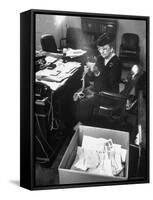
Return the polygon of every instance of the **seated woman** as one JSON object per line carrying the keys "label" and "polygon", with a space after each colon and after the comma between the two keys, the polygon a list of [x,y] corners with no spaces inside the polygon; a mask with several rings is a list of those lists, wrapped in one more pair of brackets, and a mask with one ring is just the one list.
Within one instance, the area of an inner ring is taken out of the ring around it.
{"label": "seated woman", "polygon": [[[93,57],[89,58],[89,61],[88,59],[85,67],[84,65],[83,80],[83,86],[81,90],[74,94],[73,98],[76,103],[76,117],[77,121],[81,121],[83,122],[91,120],[92,116],[93,109],[94,107],[99,105],[99,97],[93,94],[100,92],[100,91],[119,92],[119,85],[121,73],[121,64],[119,59],[114,52],[113,43],[114,38],[109,34],[105,33],[97,39],[97,47],[100,54],[97,58]],[[89,86],[88,85],[90,86],[85,89],[85,86]]]}
{"label": "seated woman", "polygon": [[116,93],[120,92],[119,91],[119,85],[121,76],[121,72],[122,66],[120,60],[115,53],[114,46],[114,42],[113,44],[114,38],[109,34],[105,33],[99,37],[96,43],[97,44],[97,48],[100,54],[97,59],[97,63],[96,65],[100,68],[102,81],[102,88],[100,88],[104,91]]}

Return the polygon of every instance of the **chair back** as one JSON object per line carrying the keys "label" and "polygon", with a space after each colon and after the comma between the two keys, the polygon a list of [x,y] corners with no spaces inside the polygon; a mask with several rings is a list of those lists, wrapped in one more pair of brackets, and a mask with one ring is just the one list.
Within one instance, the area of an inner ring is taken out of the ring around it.
{"label": "chair back", "polygon": [[119,58],[120,58],[123,65],[125,67],[131,68],[131,64],[137,63],[137,64],[139,63],[140,55],[139,56],[140,52],[139,41],[139,36],[137,34],[131,33],[127,33],[123,34],[120,47],[119,54]]}
{"label": "chair back", "polygon": [[42,48],[43,51],[52,52],[58,53],[57,52],[57,46],[53,35],[47,34],[43,35],[42,35],[40,40]]}
{"label": "chair back", "polygon": [[124,35],[123,33],[121,45],[122,45],[122,50],[136,51],[138,49],[139,45],[139,38],[137,34],[129,33],[125,33]]}

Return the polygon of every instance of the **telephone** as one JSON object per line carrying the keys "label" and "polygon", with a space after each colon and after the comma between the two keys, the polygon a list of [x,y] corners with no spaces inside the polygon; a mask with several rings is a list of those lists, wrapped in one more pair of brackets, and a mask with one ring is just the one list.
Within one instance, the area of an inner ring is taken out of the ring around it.
{"label": "telephone", "polygon": [[46,97],[50,97],[51,92],[50,87],[45,84],[40,82],[36,82],[35,85],[35,95],[36,99],[40,99],[40,100],[45,98]]}

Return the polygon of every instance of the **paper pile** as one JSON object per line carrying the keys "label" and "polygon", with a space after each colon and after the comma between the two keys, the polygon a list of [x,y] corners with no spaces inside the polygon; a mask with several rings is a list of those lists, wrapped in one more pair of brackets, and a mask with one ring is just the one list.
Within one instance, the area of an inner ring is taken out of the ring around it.
{"label": "paper pile", "polygon": [[69,78],[70,77],[77,71],[80,66],[81,68],[81,63],[77,62],[72,62],[62,63],[64,62],[60,59],[55,63],[56,65],[56,67],[55,68],[51,70],[46,68],[46,69],[36,72],[36,81],[40,81],[46,84],[47,85],[54,91],[61,87],[61,86],[65,84],[65,83]]}
{"label": "paper pile", "polygon": [[72,165],[71,169],[79,170],[84,171],[91,173],[103,175],[115,176],[120,174],[123,170],[125,165],[127,150],[120,147],[122,146],[118,144],[113,144],[112,140],[111,139],[107,140],[103,138],[96,138],[87,136],[83,136],[82,146],[81,147],[77,146],[77,154],[75,160]]}
{"label": "paper pile", "polygon": [[67,48],[69,49],[65,49],[64,52],[65,54],[66,52],[66,56],[73,58],[81,56],[86,53],[86,51],[81,49],[75,49]]}

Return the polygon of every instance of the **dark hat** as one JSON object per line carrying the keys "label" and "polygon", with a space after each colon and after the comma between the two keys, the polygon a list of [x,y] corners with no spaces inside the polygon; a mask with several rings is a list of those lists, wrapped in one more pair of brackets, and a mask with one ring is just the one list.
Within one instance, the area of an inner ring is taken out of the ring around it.
{"label": "dark hat", "polygon": [[105,32],[97,39],[96,44],[98,46],[103,46],[107,44],[111,44],[109,43],[113,42],[114,39],[113,34],[107,33]]}

